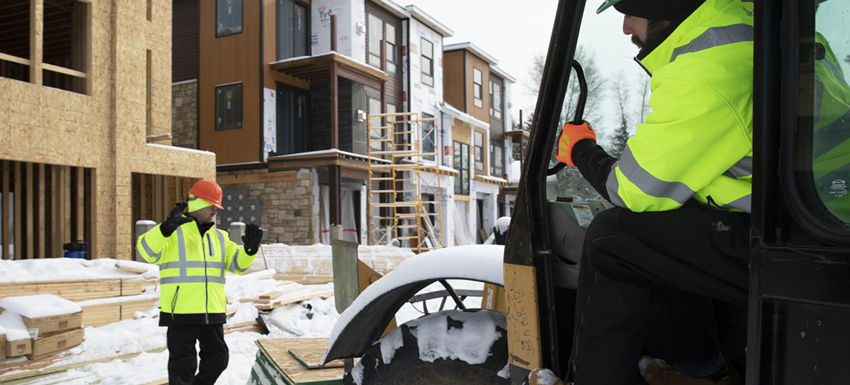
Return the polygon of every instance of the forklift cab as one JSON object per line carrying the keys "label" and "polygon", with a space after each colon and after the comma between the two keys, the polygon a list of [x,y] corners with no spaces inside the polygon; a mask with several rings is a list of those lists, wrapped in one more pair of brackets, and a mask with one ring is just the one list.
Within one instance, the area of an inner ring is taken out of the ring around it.
{"label": "forklift cab", "polygon": [[[850,67],[850,0],[741,0],[754,6],[754,105],[750,283],[749,306],[741,322],[741,335],[735,338],[745,350],[739,352],[746,363],[746,384],[846,383],[850,359],[850,296],[850,201],[847,184],[850,172],[850,88],[847,84]],[[607,205],[587,195],[568,202],[559,191],[542,187],[570,176],[567,169],[550,176],[560,128],[573,113],[576,99],[575,77],[571,75],[571,64],[578,51],[600,51],[617,49],[611,38],[630,44],[619,28],[623,16],[614,11],[596,15],[597,3],[580,0],[560,0],[532,126],[531,140],[505,249],[504,260],[511,384],[526,382],[529,371],[537,367],[551,368],[562,379],[567,374],[573,321],[570,300],[574,295],[568,277],[583,236],[581,218],[588,219]],[[604,116],[612,107],[599,104],[587,110],[585,117],[603,137]],[[622,69],[610,66],[611,58],[604,55],[595,59],[601,73]],[[600,18],[620,17],[620,23],[603,23],[613,31],[601,31]],[[638,51],[634,47],[629,55],[621,51],[618,62],[625,62]],[[631,84],[638,85],[649,78],[646,73]]]}

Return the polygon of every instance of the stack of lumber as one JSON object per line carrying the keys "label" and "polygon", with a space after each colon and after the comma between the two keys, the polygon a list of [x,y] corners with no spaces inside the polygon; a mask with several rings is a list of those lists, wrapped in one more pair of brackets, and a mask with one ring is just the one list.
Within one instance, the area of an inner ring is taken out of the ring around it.
{"label": "stack of lumber", "polygon": [[146,312],[152,309],[159,299],[159,292],[147,294],[141,294],[133,296],[106,298],[77,302],[83,308],[83,324],[88,327],[97,327],[128,319],[134,319],[135,312]]}
{"label": "stack of lumber", "polygon": [[21,296],[39,294],[53,294],[68,300],[76,302],[94,299],[108,298],[141,294],[146,286],[158,285],[158,277],[139,277],[131,278],[103,279],[73,280],[30,282],[0,283],[0,299],[11,296]]}
{"label": "stack of lumber", "polygon": [[[279,280],[288,280],[303,284],[323,284],[333,281],[333,268],[331,247],[319,244],[310,246],[291,246],[283,244],[262,245],[262,254],[258,255],[253,265],[248,271],[255,271],[263,269],[274,269],[278,272],[274,278]],[[371,268],[382,275],[387,274],[406,259],[415,255],[410,249],[387,246],[358,246],[358,258]]]}
{"label": "stack of lumber", "polygon": [[277,307],[309,300],[318,297],[326,298],[334,295],[334,291],[316,291],[313,289],[302,287],[296,289],[287,291],[275,291],[266,293],[261,295],[257,298],[241,298],[240,302],[246,302],[250,303],[259,310],[271,310]]}
{"label": "stack of lumber", "polygon": [[334,361],[329,363],[323,368],[318,368],[318,363],[328,346],[328,338],[283,338],[281,339],[263,339],[255,342],[259,348],[251,374],[249,383],[254,385],[273,383],[281,383],[289,385],[312,384],[341,384],[344,373],[342,361]]}

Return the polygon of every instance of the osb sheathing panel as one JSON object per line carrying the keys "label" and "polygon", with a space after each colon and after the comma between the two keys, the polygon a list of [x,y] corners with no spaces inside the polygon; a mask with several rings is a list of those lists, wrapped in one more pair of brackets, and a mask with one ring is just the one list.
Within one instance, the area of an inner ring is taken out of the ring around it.
{"label": "osb sheathing panel", "polygon": [[456,118],[453,119],[452,134],[452,140],[468,144],[472,147],[472,126],[468,123]]}
{"label": "osb sheathing panel", "polygon": [[146,1],[92,1],[91,48],[91,95],[82,95],[0,77],[0,143],[0,158],[28,162],[57,164],[97,169],[97,256],[103,258],[131,259],[133,246],[126,235],[133,231],[130,221],[132,203],[130,182],[132,173],[142,173],[215,179],[215,156],[210,153],[192,152],[146,145],[146,50],[152,50],[152,133],[171,133],[171,0],[152,0],[152,21],[147,21]]}

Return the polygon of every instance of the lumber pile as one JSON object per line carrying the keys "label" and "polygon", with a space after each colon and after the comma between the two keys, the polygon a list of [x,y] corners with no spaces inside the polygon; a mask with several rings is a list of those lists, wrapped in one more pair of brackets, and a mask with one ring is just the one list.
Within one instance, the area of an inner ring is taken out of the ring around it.
{"label": "lumber pile", "polygon": [[159,292],[150,294],[142,294],[126,297],[117,297],[105,299],[99,299],[77,302],[83,309],[82,315],[83,324],[88,327],[97,327],[128,319],[134,319],[134,314],[139,311],[143,312],[147,312],[156,304],[159,299]]}
{"label": "lumber pile", "polygon": [[246,302],[250,303],[259,310],[271,310],[277,307],[308,300],[319,297],[327,298],[334,295],[334,291],[314,291],[302,287],[300,288],[284,292],[280,291],[275,291],[263,294],[256,298],[241,298],[240,302]]}
{"label": "lumber pile", "polygon": [[329,363],[325,368],[318,368],[317,363],[328,346],[328,338],[282,338],[280,339],[263,339],[255,342],[259,348],[251,374],[249,384],[256,384],[278,383],[281,378],[286,385],[317,384],[341,384],[344,373],[341,360]]}
{"label": "lumber pile", "polygon": [[[276,269],[277,273],[274,278],[278,280],[287,280],[303,284],[321,284],[333,282],[333,268],[331,246],[320,245],[304,246],[291,246],[283,244],[268,244],[261,246],[265,260],[260,254],[255,260],[254,264],[248,271],[256,271],[262,269]],[[406,259],[415,255],[410,249],[387,246],[358,246],[358,258],[381,275],[385,275]]]}

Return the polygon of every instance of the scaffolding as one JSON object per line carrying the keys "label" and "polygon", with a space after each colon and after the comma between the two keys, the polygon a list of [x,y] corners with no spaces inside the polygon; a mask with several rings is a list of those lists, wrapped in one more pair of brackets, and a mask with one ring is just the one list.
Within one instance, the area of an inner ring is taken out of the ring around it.
{"label": "scaffolding", "polygon": [[[391,244],[397,241],[399,246],[407,247],[418,253],[442,247],[440,239],[442,218],[441,189],[439,174],[423,172],[423,161],[432,160],[436,162],[438,157],[436,143],[437,119],[420,119],[418,113],[391,113],[369,115],[367,119],[367,144],[369,159],[369,204],[370,224],[369,239],[371,245]],[[426,138],[426,150],[422,145],[422,138]]]}

